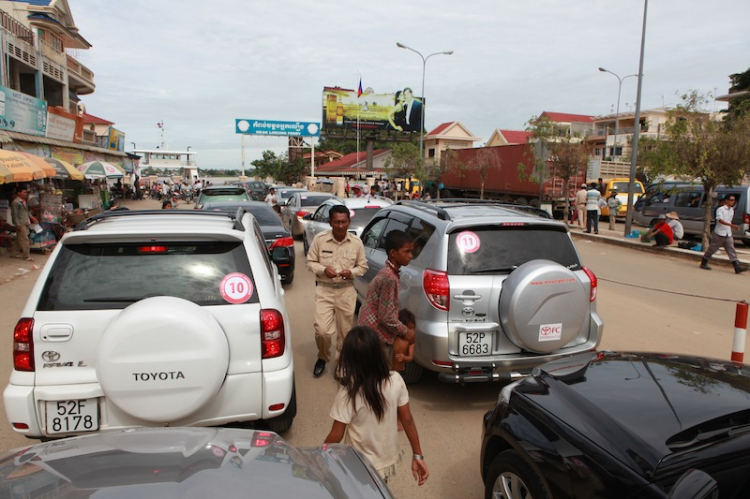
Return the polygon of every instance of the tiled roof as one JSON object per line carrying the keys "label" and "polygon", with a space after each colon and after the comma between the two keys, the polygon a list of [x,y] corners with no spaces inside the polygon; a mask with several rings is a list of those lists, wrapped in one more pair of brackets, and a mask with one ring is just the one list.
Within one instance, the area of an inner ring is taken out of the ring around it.
{"label": "tiled roof", "polygon": [[542,116],[546,116],[551,121],[555,123],[590,123],[594,122],[594,116],[585,115],[551,112],[546,112],[546,111],[542,113]]}
{"label": "tiled roof", "polygon": [[427,135],[436,135],[440,133],[455,123],[456,122],[448,122],[440,125],[433,130],[428,133]]}
{"label": "tiled roof", "polygon": [[504,137],[508,144],[523,144],[527,143],[532,134],[531,132],[510,130],[500,130],[503,137]]}
{"label": "tiled roof", "polygon": [[[355,165],[366,160],[367,154],[364,150],[358,153],[352,153],[348,154],[337,160],[332,161],[316,168],[316,172],[340,171],[350,169]],[[373,157],[389,152],[389,149],[379,149],[373,151]]]}
{"label": "tiled roof", "polygon": [[92,124],[111,125],[114,123],[104,119],[85,113],[84,116],[84,123],[87,124]]}

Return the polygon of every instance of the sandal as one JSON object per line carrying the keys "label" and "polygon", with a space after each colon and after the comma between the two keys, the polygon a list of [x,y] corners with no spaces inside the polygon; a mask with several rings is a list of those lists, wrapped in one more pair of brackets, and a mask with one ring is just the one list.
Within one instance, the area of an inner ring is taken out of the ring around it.
{"label": "sandal", "polygon": [[24,259],[26,261],[33,262],[35,261],[32,257],[28,257]]}

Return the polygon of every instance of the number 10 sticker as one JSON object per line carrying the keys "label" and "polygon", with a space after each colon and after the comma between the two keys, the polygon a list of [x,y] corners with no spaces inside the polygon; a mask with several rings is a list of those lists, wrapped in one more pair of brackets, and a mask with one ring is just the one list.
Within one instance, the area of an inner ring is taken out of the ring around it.
{"label": "number 10 sticker", "polygon": [[247,302],[253,293],[253,284],[249,277],[241,273],[235,272],[227,275],[223,278],[220,284],[220,294],[228,303],[238,304]]}

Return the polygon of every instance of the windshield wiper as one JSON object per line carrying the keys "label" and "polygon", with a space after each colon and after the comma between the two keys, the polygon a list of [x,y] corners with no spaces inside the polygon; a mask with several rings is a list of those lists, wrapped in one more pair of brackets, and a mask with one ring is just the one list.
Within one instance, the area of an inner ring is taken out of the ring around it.
{"label": "windshield wiper", "polygon": [[720,437],[733,437],[750,431],[750,424],[742,424],[734,426],[706,432],[698,432],[692,439],[685,441],[671,442],[667,445],[671,449],[678,449],[687,448],[702,442]]}
{"label": "windshield wiper", "polygon": [[507,272],[509,273],[518,268],[518,265],[514,265],[512,266],[502,267],[486,269],[476,270],[478,271],[472,271],[471,274],[475,274],[496,273]]}

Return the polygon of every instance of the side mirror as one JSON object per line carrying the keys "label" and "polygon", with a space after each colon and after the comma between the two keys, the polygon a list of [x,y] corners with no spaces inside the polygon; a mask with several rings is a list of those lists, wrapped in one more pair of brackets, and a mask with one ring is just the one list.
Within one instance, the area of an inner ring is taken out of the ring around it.
{"label": "side mirror", "polygon": [[308,221],[312,219],[313,214],[311,213],[306,213],[302,218],[303,220],[307,220]]}
{"label": "side mirror", "polygon": [[718,499],[719,495],[718,483],[709,475],[701,470],[691,469],[682,475],[671,489],[667,497],[670,499]]}
{"label": "side mirror", "polygon": [[271,258],[274,263],[278,265],[289,265],[291,262],[291,257],[290,250],[286,247],[274,247],[271,251]]}

